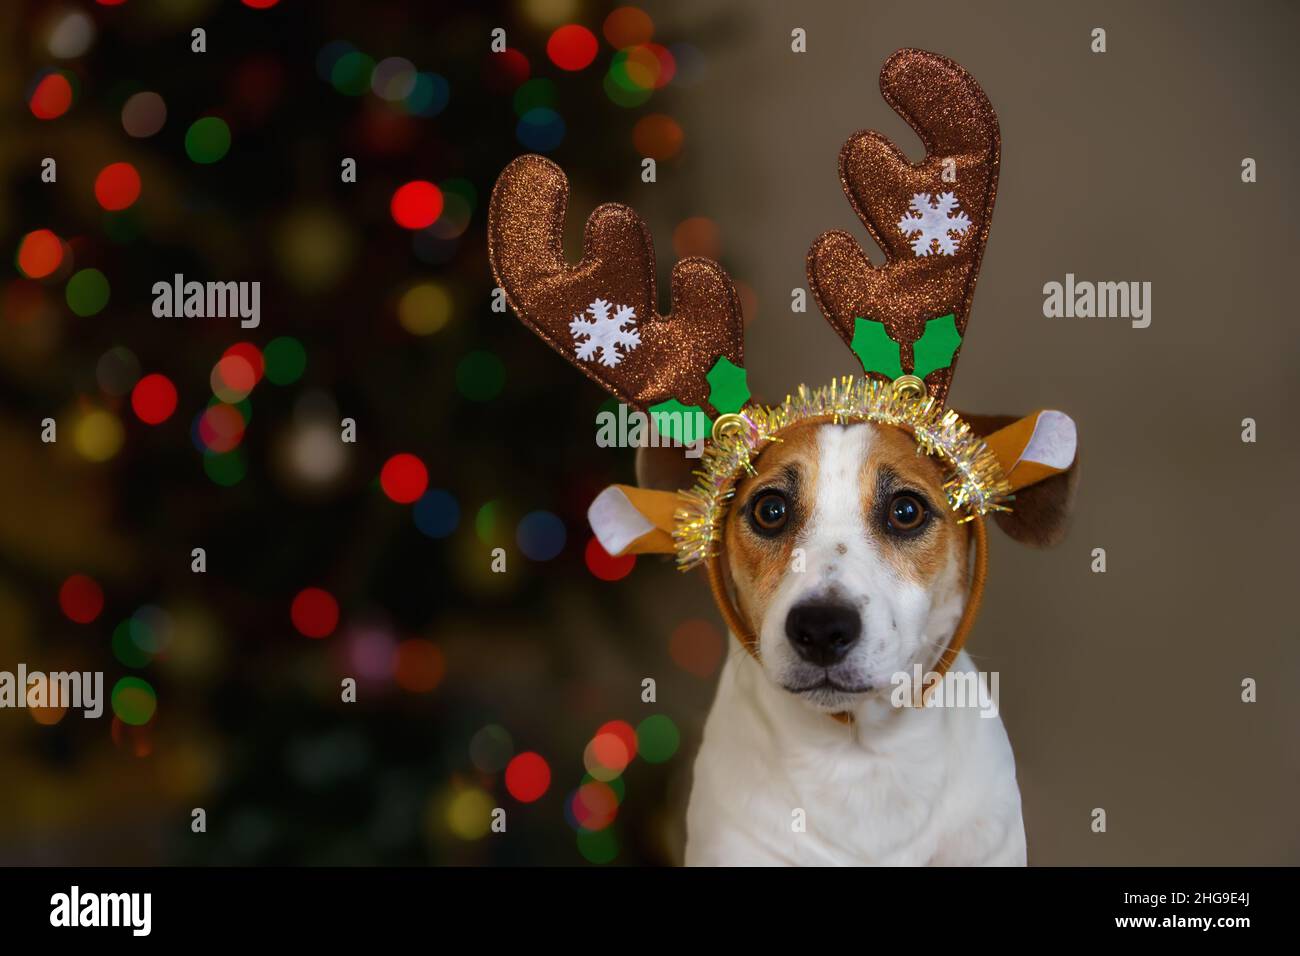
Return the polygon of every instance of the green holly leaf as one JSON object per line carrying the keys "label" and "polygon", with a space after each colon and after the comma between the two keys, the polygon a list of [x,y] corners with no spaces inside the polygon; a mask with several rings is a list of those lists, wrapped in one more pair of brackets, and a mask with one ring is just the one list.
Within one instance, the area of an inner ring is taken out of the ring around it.
{"label": "green holly leaf", "polygon": [[721,414],[738,412],[750,398],[751,394],[747,384],[747,373],[745,369],[736,365],[724,356],[720,356],[706,376],[711,388],[708,398],[709,403]]}
{"label": "green holly leaf", "polygon": [[900,345],[889,337],[882,323],[874,320],[858,317],[855,322],[851,348],[860,360],[865,371],[882,373],[892,380],[902,375]]}
{"label": "green holly leaf", "polygon": [[914,360],[914,374],[922,379],[931,372],[951,365],[955,352],[962,342],[962,338],[956,327],[954,314],[950,314],[927,321],[923,335],[913,344]]}
{"label": "green holly leaf", "polygon": [[667,436],[684,445],[692,444],[702,437],[711,433],[711,425],[708,415],[698,406],[687,406],[674,398],[651,406],[647,409],[656,430],[662,436]]}

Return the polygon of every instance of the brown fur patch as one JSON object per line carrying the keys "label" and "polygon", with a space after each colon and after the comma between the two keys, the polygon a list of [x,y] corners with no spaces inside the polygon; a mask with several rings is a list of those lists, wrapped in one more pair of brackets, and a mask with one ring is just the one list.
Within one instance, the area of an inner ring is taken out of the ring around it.
{"label": "brown fur patch", "polygon": [[[943,490],[944,473],[941,464],[930,456],[919,454],[914,439],[901,429],[873,424],[874,434],[868,461],[864,462],[861,479],[868,527],[881,546],[880,552],[900,576],[929,588],[948,565],[950,555],[956,552],[960,568],[964,571],[967,551],[965,529],[960,527]],[[888,505],[888,500],[877,500],[882,493],[882,474],[893,475],[891,486],[883,491],[889,497],[900,491],[921,491],[929,503],[930,520],[924,532],[915,538],[900,538],[890,534],[875,516],[883,514]]]}
{"label": "brown fur patch", "polygon": [[[747,475],[737,484],[725,524],[724,541],[730,572],[740,607],[753,627],[762,620],[768,600],[784,575],[790,570],[798,531],[811,515],[817,478],[817,425],[801,424],[792,427],[781,436],[781,441],[766,448],[755,463],[756,475]],[[792,508],[785,532],[774,538],[765,538],[752,531],[745,514],[755,494],[770,487],[785,492]],[[798,476],[797,487],[792,487],[785,474],[791,470]]]}

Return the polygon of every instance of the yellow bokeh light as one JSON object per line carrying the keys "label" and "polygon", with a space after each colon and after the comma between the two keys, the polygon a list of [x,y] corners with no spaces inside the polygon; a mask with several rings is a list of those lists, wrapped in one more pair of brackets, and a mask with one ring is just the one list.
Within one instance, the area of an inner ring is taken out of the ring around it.
{"label": "yellow bokeh light", "polygon": [[464,840],[477,840],[487,835],[491,825],[491,817],[494,806],[490,797],[484,790],[472,787],[457,791],[447,803],[446,816],[447,825],[454,834]]}
{"label": "yellow bokeh light", "polygon": [[402,295],[398,305],[399,320],[404,328],[413,335],[430,335],[442,329],[450,319],[453,306],[452,298],[441,285],[433,282],[422,282],[413,286]]}
{"label": "yellow bokeh light", "polygon": [[557,26],[574,19],[580,6],[577,0],[522,0],[520,7],[522,14],[535,25],[545,27]]}
{"label": "yellow bokeh light", "polygon": [[74,423],[73,432],[73,442],[77,452],[89,461],[100,462],[107,461],[116,455],[122,446],[124,435],[122,425],[117,417],[104,409],[93,409],[82,413]]}

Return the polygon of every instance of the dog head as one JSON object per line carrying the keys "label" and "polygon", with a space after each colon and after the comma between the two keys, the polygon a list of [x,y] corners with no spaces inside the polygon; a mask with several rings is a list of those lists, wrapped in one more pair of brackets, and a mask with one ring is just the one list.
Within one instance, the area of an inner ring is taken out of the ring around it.
{"label": "dog head", "polygon": [[[755,472],[737,483],[722,532],[725,567],[737,606],[756,635],[760,663],[771,682],[816,709],[834,713],[851,708],[860,696],[891,687],[892,676],[918,665],[927,671],[943,651],[964,609],[968,588],[970,531],[950,506],[944,489],[945,469],[940,460],[919,453],[913,437],[899,428],[869,423],[835,424],[808,422],[790,427],[756,459]],[[1036,445],[1066,442],[1069,450],[1051,449],[1067,470],[1018,491],[1012,512],[996,516],[999,524],[1014,540],[1037,545],[1053,544],[1064,535],[1076,478],[1073,422],[1056,412],[1036,429]],[[685,477],[671,449],[644,449],[639,456],[638,478],[644,488],[680,486]],[[984,434],[1011,422],[1012,418],[967,416],[976,430]]]}

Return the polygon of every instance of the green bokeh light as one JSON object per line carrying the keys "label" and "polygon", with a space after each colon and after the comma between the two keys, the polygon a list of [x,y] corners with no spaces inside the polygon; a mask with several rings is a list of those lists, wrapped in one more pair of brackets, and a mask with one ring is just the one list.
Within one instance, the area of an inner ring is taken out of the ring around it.
{"label": "green bokeh light", "polygon": [[89,268],[78,271],[69,279],[65,291],[65,295],[68,306],[76,315],[84,317],[96,314],[106,306],[110,297],[110,290],[107,278],[97,269]]}
{"label": "green bokeh light", "polygon": [[155,692],[148,682],[139,677],[124,677],[117,682],[112,691],[112,708],[115,715],[125,723],[134,726],[141,726],[148,723],[156,712],[157,700]]}
{"label": "green bokeh light", "polygon": [[231,132],[226,122],[218,117],[202,117],[190,126],[185,137],[185,149],[190,159],[196,163],[209,164],[219,161],[228,153],[231,143]]}
{"label": "green bokeh light", "polygon": [[475,401],[488,401],[496,397],[505,385],[505,369],[499,358],[490,352],[482,351],[473,351],[466,355],[457,366],[456,377],[457,388],[465,397]]}
{"label": "green bokeh light", "polygon": [[577,836],[577,843],[580,854],[589,862],[599,864],[611,863],[617,856],[619,848],[617,840],[609,827],[595,832],[581,831]]}
{"label": "green bokeh light", "polygon": [[677,751],[680,741],[680,734],[673,721],[665,715],[657,714],[648,717],[641,721],[636,730],[638,749],[638,755],[649,763],[663,763],[672,757]]}
{"label": "green bokeh light", "polygon": [[351,96],[361,96],[370,89],[372,74],[376,63],[370,56],[358,51],[353,51],[343,55],[335,62],[331,71],[331,83],[338,92]]}
{"label": "green bokeh light", "polygon": [[216,483],[225,487],[229,487],[239,483],[246,476],[246,465],[242,453],[238,449],[225,453],[204,453],[203,458],[204,469],[209,478]]}
{"label": "green bokeh light", "polygon": [[114,630],[112,637],[112,647],[114,655],[123,665],[134,668],[142,668],[151,662],[152,656],[144,650],[133,640],[132,633],[133,619],[121,621]]}
{"label": "green bokeh light", "polygon": [[275,385],[287,385],[296,382],[305,371],[307,360],[305,349],[297,339],[289,336],[281,336],[268,343],[263,351],[266,368],[265,377]]}

